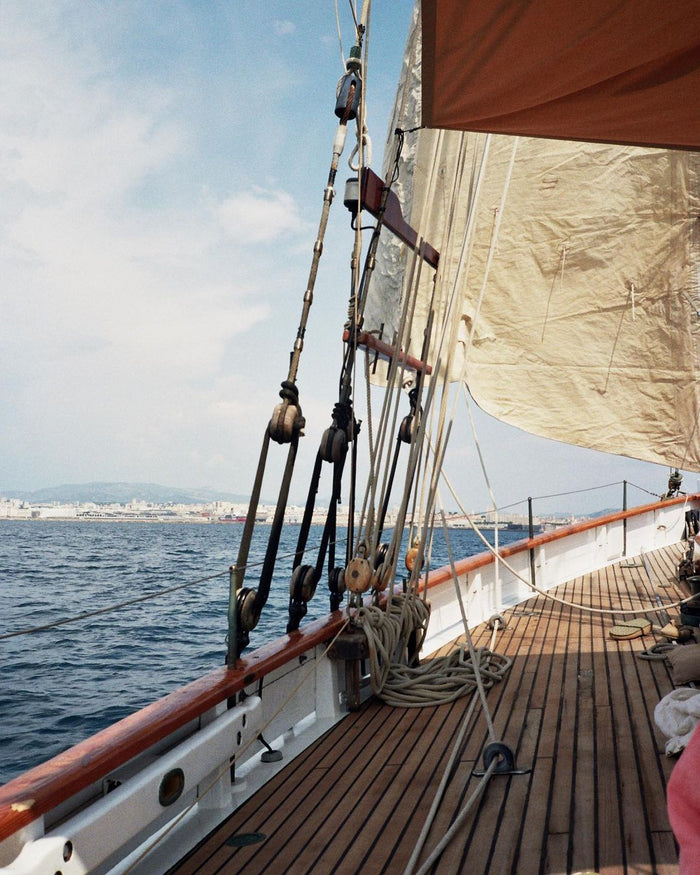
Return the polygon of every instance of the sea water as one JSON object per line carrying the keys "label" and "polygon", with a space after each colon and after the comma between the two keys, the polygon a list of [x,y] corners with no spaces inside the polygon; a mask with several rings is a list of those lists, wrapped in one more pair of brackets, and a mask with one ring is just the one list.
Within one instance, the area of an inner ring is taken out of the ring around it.
{"label": "sea water", "polygon": [[[235,560],[243,527],[235,524],[185,524],[0,520],[0,784],[1,784],[225,662],[230,564]],[[251,649],[284,634],[287,620],[290,569],[299,531],[298,525],[284,529],[270,597],[257,628],[251,634]],[[255,588],[270,529],[261,525],[254,534],[245,585]],[[450,543],[456,559],[479,552],[484,548],[472,530],[450,529]],[[324,574],[303,624],[327,613],[330,605]],[[431,565],[433,569],[449,562],[443,533],[436,533]],[[133,602],[84,619],[40,630],[44,626],[124,603]],[[499,531],[499,541],[504,544],[523,537],[522,533]],[[308,544],[318,545],[323,529],[313,526]],[[303,561],[313,564],[316,558],[310,549]],[[3,639],[2,635],[25,630],[24,634]],[[344,556],[344,544],[338,544],[337,556]],[[150,599],[132,602],[146,594]]]}

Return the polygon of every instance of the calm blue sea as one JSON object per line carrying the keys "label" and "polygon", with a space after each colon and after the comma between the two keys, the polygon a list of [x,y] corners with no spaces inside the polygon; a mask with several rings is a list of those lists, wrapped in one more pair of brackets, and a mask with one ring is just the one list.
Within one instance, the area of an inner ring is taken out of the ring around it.
{"label": "calm blue sea", "polygon": [[[157,598],[56,628],[0,640],[0,784],[225,662],[229,566],[235,559],[242,530],[240,525],[15,521],[0,521],[0,635],[47,624],[151,593]],[[254,647],[285,633],[291,558],[279,562],[271,595],[257,629],[250,636]],[[470,530],[451,530],[450,535],[455,558],[481,551],[481,546]],[[328,599],[322,579],[304,623],[329,611]],[[249,564],[262,560],[269,529],[263,526],[256,533]],[[291,526],[285,530],[279,552],[292,554],[299,528]],[[440,537],[434,548],[432,568],[448,563],[445,545]],[[220,576],[168,594],[171,587],[214,575]],[[508,543],[524,535],[500,531],[499,542]],[[249,571],[244,584],[255,588],[257,567]],[[311,542],[317,545],[322,529],[312,531]]]}

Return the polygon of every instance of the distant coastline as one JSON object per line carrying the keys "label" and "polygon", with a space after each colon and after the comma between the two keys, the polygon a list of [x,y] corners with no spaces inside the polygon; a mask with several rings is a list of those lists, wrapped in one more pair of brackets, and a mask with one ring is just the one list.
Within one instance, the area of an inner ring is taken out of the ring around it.
{"label": "distant coastline", "polygon": [[[239,525],[244,521],[248,508],[248,504],[219,501],[204,503],[159,503],[133,500],[125,503],[69,502],[32,502],[15,498],[0,498],[0,520],[87,522],[175,523]],[[274,514],[274,505],[260,505],[255,520],[262,525],[270,522]],[[301,522],[305,509],[290,505],[285,514],[285,523]],[[325,520],[326,508],[319,508],[313,513],[321,521]]]}
{"label": "distant coastline", "polygon": [[[167,487],[149,483],[95,482],[61,486],[30,492],[0,489],[0,520],[87,522],[221,524],[237,527],[244,523],[250,499],[243,495],[227,495],[208,489],[187,490]],[[528,535],[529,525],[527,517],[521,514],[495,514],[491,511],[473,514],[471,520],[463,514],[447,514],[446,524],[451,528],[470,528],[472,522],[481,528],[495,528],[522,531],[524,536]],[[571,514],[533,518],[533,528],[535,532],[568,524],[576,520]],[[276,507],[271,502],[261,502],[256,511],[256,524],[271,524]],[[285,510],[284,521],[287,525],[301,524],[305,508],[290,504]],[[313,510],[312,525],[324,525],[328,508],[322,502]],[[347,525],[349,509],[346,505],[337,508],[337,524],[343,526]],[[396,518],[396,508],[388,511],[387,526],[393,526]]]}
{"label": "distant coastline", "polygon": [[[242,527],[248,509],[247,504],[230,504],[226,503],[162,505],[144,502],[129,502],[124,504],[70,503],[47,502],[33,503],[18,499],[0,499],[0,521],[63,522],[166,524],[227,525],[237,528]],[[528,520],[520,515],[501,516],[496,523],[493,516],[479,514],[472,519],[479,528],[521,531],[525,537],[528,533]],[[536,518],[533,522],[535,533],[547,528],[571,523],[571,518]],[[285,525],[300,525],[303,518],[305,508],[293,505],[286,508],[284,519]],[[276,511],[274,505],[260,505],[256,514],[256,524],[270,525]],[[471,528],[468,518],[460,514],[448,514],[446,520],[448,528]],[[328,507],[320,506],[315,508],[312,517],[312,525],[325,525]],[[340,506],[337,513],[337,524],[344,527],[348,521],[349,508]],[[396,509],[387,513],[387,526],[395,524]]]}

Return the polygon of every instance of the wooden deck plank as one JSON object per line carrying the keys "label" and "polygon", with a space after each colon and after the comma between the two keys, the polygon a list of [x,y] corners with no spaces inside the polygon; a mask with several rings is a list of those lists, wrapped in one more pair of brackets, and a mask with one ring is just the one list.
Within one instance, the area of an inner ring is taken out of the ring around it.
{"label": "wooden deck plank", "polygon": [[[348,832],[354,857],[361,856],[360,864],[371,855],[372,866],[379,870],[397,853],[404,852],[407,860],[411,850],[402,840],[407,824],[417,817],[422,805],[431,800],[429,790],[439,782],[451,738],[455,733],[464,713],[464,702],[459,702],[433,709],[419,709],[428,719],[422,722],[420,734],[413,739],[406,737],[402,742],[402,751],[412,764],[403,769],[400,778],[383,776],[379,782],[382,791],[373,804],[358,806],[351,804],[344,812],[338,827]],[[322,855],[317,859],[318,871],[331,871],[326,866],[336,859],[336,851],[325,842]],[[438,734],[426,731],[433,720],[439,723]],[[395,757],[389,757],[389,764],[394,763]],[[423,809],[420,820],[426,815]]]}
{"label": "wooden deck plank", "polygon": [[[528,797],[526,801],[513,863],[516,871],[533,872],[532,862],[540,857],[549,818],[549,789],[551,785],[554,765],[552,740],[554,736],[550,731],[549,737],[545,731],[545,707],[549,700],[548,694],[551,684],[557,685],[561,683],[561,675],[552,669],[554,660],[539,658],[536,663],[537,668],[529,705],[528,720],[538,727],[537,743],[530,759],[524,756],[519,757],[520,765],[532,767],[528,787]],[[532,608],[541,613],[536,639],[541,652],[548,642],[558,637],[561,624],[561,613],[559,607],[554,608],[554,603],[546,602],[540,595]],[[549,711],[552,715],[555,711],[550,707]]]}
{"label": "wooden deck plank", "polygon": [[[610,875],[643,871],[671,875],[678,872],[676,848],[666,815],[664,791],[673,763],[663,755],[664,740],[653,723],[653,707],[673,687],[667,664],[637,657],[656,640],[653,634],[627,641],[611,640],[608,629],[623,615],[595,614],[562,605],[537,595],[507,614],[508,626],[498,634],[496,649],[513,657],[512,669],[486,696],[497,736],[516,752],[516,766],[533,766],[528,775],[497,776],[431,872],[550,874],[590,869]],[[173,872],[192,873],[281,871],[299,873],[404,872],[470,699],[423,709],[393,709],[373,700],[336,726],[242,806]],[[604,608],[640,607],[640,597],[655,605],[655,587],[665,601],[673,601],[681,591],[674,585],[658,588],[672,578],[683,550],[673,548],[647,554],[656,588],[648,579],[644,567],[627,561],[557,588],[559,597]],[[484,745],[490,742],[484,717],[478,707],[420,859],[425,860],[478,783],[471,770],[481,767]],[[247,832],[264,832],[266,841],[244,848],[231,847],[230,837]],[[473,632],[477,647],[490,641],[490,632],[484,626]]]}
{"label": "wooden deck plank", "polygon": [[[571,859],[573,870],[592,870],[596,856],[596,838],[598,830],[596,795],[596,774],[594,768],[586,768],[585,764],[595,762],[596,736],[593,664],[592,645],[594,631],[593,623],[598,621],[594,614],[581,612],[579,623],[579,638],[577,684],[577,712],[574,731],[574,773],[572,783],[572,812],[573,824],[570,830],[572,837]],[[597,600],[597,593],[600,589],[598,577],[590,576],[581,581],[582,603],[593,605]]]}
{"label": "wooden deck plank", "polygon": [[[318,829],[318,824],[297,802],[297,797],[315,802],[311,810],[322,804],[326,811],[323,821],[325,826],[329,811],[339,810],[346,818],[355,799],[367,799],[371,803],[384,781],[393,779],[394,773],[405,763],[405,757],[396,757],[391,739],[399,724],[402,737],[415,738],[415,722],[427,724],[428,716],[420,710],[408,715],[409,721],[402,720],[403,714],[388,715],[390,719],[380,722],[370,737],[363,737],[359,746],[364,755],[359,759],[355,748],[349,749],[334,767],[344,777],[342,782],[334,780],[326,793],[318,794],[320,774],[311,774],[306,777],[288,804],[280,806],[274,798],[270,800],[270,809],[275,806],[274,810],[258,821],[254,831],[275,832],[276,842],[264,844],[248,855],[255,872],[261,866],[268,869],[284,854],[293,859],[288,843],[293,837],[294,848],[304,850],[305,844]],[[391,766],[387,761],[387,752],[394,755],[397,765]],[[249,870],[236,858],[237,871],[244,872]],[[376,780],[377,774],[381,775],[381,780]],[[405,747],[410,750],[410,741]]]}

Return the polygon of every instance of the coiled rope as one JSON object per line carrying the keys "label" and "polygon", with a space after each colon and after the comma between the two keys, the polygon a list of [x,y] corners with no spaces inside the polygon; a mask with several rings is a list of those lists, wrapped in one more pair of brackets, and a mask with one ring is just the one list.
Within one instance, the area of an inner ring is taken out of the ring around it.
{"label": "coiled rope", "polygon": [[358,610],[355,621],[363,630],[367,638],[369,648],[370,680],[373,693],[390,705],[397,707],[422,707],[448,703],[477,690],[480,676],[485,689],[503,678],[512,661],[486,648],[477,648],[470,654],[467,644],[463,644],[447,656],[434,658],[419,666],[408,666],[407,643],[412,633],[416,633],[415,652],[419,650],[425,636],[430,608],[419,596],[398,594],[391,597],[386,611],[376,606],[365,606]]}

